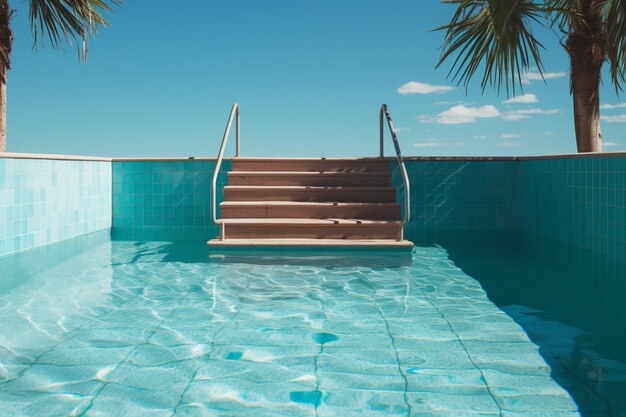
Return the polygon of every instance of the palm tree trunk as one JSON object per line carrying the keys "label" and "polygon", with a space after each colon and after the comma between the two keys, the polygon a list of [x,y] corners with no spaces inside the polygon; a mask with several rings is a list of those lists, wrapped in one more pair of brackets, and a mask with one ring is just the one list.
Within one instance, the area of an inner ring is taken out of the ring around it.
{"label": "palm tree trunk", "polygon": [[571,86],[573,98],[575,132],[578,152],[601,152],[602,148],[600,119],[600,106],[599,91],[601,72],[601,65],[595,64],[591,58],[584,53],[578,53],[575,52],[570,54],[572,59],[571,72]]}
{"label": "palm tree trunk", "polygon": [[13,38],[10,27],[10,23],[12,12],[7,0],[0,0],[0,152],[6,152],[6,88],[7,76],[10,66],[10,56]]}
{"label": "palm tree trunk", "polygon": [[576,139],[578,152],[602,152],[602,146],[600,120],[600,101],[599,92],[602,66],[606,56],[606,38],[603,26],[602,10],[603,0],[576,0],[576,10],[580,17],[574,18],[566,44],[566,48],[569,54],[571,62],[571,90],[573,98]]}
{"label": "palm tree trunk", "polygon": [[5,73],[0,79],[0,152],[6,152],[6,103],[6,71],[3,72]]}

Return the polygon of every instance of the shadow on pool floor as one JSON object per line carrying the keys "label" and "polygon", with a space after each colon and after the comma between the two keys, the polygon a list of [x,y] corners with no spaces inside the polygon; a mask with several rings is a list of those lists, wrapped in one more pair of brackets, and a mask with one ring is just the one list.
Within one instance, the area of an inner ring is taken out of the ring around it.
{"label": "shadow on pool floor", "polygon": [[583,282],[522,253],[514,247],[487,245],[444,245],[451,260],[467,274],[480,282],[490,299],[517,322],[540,348],[541,354],[551,367],[553,378],[571,394],[577,403],[583,416],[626,416],[626,326],[626,305]]}

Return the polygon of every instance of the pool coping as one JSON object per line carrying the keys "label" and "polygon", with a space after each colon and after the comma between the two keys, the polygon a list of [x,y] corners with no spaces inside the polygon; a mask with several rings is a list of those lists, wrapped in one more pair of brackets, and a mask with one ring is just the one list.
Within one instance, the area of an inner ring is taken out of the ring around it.
{"label": "pool coping", "polygon": [[112,158],[100,157],[89,156],[73,155],[51,154],[27,153],[18,153],[0,152],[0,159],[23,159],[46,160],[55,160],[78,161],[91,161],[112,162]]}
{"label": "pool coping", "polygon": [[[405,156],[404,161],[464,162],[478,161],[483,162],[503,162],[537,160],[571,159],[606,158],[626,158],[626,151],[619,151],[615,152],[578,153],[570,154],[560,154],[529,156]],[[74,155],[30,153],[16,153],[6,152],[0,154],[0,159],[22,159],[45,160],[86,161],[113,162],[163,162],[216,161],[215,157],[196,156],[180,157],[105,157]],[[311,160],[367,160],[372,161],[381,159],[391,161],[395,160],[395,157],[386,157],[382,158],[376,157],[308,157],[304,158],[294,157],[226,157],[225,160],[243,160],[247,161],[270,160],[300,160],[304,161]]]}

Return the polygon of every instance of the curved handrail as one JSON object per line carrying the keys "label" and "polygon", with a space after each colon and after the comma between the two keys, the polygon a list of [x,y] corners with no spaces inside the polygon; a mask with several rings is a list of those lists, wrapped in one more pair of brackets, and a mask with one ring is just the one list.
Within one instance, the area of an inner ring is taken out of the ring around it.
{"label": "curved handrail", "polygon": [[[234,118],[236,119],[236,146],[235,157],[240,157],[240,108],[238,103],[234,103],[231,110],[218,154],[212,180],[211,197],[211,210],[212,220],[214,224],[223,223],[220,219],[217,219],[217,207],[216,203],[217,197],[217,180],[223,159],[225,150]],[[220,237],[223,239],[223,229]]]}
{"label": "curved handrail", "polygon": [[398,163],[399,165],[403,180],[405,190],[404,195],[404,205],[403,224],[409,224],[411,217],[411,204],[410,183],[404,160],[402,156],[395,128],[394,127],[387,104],[382,104],[380,110],[379,116],[380,150],[380,157],[384,158],[384,121],[386,117],[387,122],[394,146]]}

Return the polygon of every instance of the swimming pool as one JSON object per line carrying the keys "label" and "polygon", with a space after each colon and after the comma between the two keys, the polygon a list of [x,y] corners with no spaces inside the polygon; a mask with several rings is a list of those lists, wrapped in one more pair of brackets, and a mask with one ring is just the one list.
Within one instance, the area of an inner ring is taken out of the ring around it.
{"label": "swimming pool", "polygon": [[204,244],[188,243],[112,241],[102,232],[0,259],[0,269],[5,276],[0,288],[0,408],[3,416],[248,416],[254,414],[265,416],[410,416],[518,415],[523,416],[618,416],[626,414],[626,362],[625,337],[626,307],[610,297],[543,264],[502,245],[416,246],[411,260],[355,255],[281,257],[269,254],[259,257],[230,256],[211,258]]}

